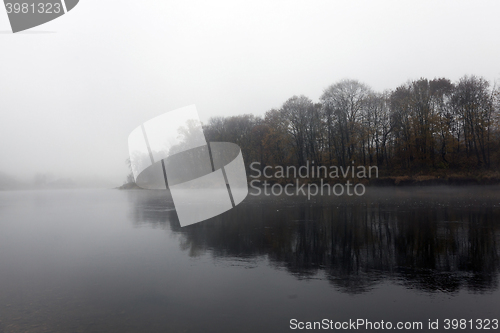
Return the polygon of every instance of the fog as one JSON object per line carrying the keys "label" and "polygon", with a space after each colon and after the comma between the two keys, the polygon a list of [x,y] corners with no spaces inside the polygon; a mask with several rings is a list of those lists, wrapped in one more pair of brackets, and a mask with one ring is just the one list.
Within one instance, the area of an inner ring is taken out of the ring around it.
{"label": "fog", "polygon": [[499,3],[495,1],[425,1],[413,2],[391,1],[258,1],[245,2],[224,1],[82,0],[74,10],[60,18],[22,33],[12,34],[6,12],[0,8],[0,178],[34,182],[42,174],[54,179],[71,178],[76,185],[117,186],[123,182],[128,171],[124,160],[128,157],[127,137],[131,131],[145,121],[165,112],[195,103],[203,122],[212,116],[250,113],[262,115],[271,108],[278,108],[287,98],[301,93],[316,101],[327,86],[343,78],[357,79],[377,90],[392,89],[410,79],[446,77],[454,81],[466,74],[475,74],[493,82],[500,77]]}

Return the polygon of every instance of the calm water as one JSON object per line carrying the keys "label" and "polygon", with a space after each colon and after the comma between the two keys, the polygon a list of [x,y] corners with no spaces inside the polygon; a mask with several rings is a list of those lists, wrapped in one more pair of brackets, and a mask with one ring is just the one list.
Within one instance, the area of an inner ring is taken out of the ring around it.
{"label": "calm water", "polygon": [[336,321],[362,318],[374,321],[422,321],[449,318],[500,318],[499,272],[500,268],[500,187],[446,187],[367,189],[367,194],[360,198],[321,197],[309,201],[303,197],[250,197],[233,210],[203,223],[181,228],[167,192],[107,190],[0,192],[0,332],[287,332],[292,318],[302,321],[316,321],[326,318]]}

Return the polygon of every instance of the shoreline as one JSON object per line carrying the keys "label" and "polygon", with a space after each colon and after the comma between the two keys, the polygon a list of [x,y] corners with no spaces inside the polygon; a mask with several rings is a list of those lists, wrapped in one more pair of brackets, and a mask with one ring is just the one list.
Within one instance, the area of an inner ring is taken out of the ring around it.
{"label": "shoreline", "polygon": [[432,176],[418,176],[414,177],[408,176],[399,176],[401,177],[393,176],[370,179],[367,185],[376,187],[395,186],[437,186],[442,185],[457,186],[480,185],[484,186],[489,185],[496,185],[500,184],[500,178],[496,177],[483,177],[461,176],[440,177]]}
{"label": "shoreline", "polygon": [[[500,185],[500,177],[494,176],[478,176],[456,175],[443,177],[437,176],[420,176],[389,176],[370,179],[350,179],[327,181],[323,179],[323,185],[332,185],[349,181],[355,184],[362,184],[371,187],[402,187],[425,186],[468,186],[473,185],[477,186]],[[282,179],[267,178],[263,179],[249,179],[248,186],[253,181],[260,181],[260,184],[253,184],[257,187],[264,187],[262,182],[267,181],[268,185],[280,184],[285,185],[290,184],[295,185],[295,179]],[[113,189],[124,190],[145,190],[134,183],[127,183]],[[302,179],[301,184],[315,184],[320,185],[321,179]]]}

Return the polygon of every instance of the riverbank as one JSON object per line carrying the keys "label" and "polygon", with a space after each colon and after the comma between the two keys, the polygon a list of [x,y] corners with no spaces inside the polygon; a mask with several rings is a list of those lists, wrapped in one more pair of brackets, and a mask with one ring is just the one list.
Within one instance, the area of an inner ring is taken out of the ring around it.
{"label": "riverbank", "polygon": [[140,190],[144,189],[140,187],[134,182],[128,182],[130,183],[126,183],[121,186],[115,188],[115,189],[124,190],[135,190],[137,189]]}
{"label": "riverbank", "polygon": [[371,186],[423,186],[446,185],[455,185],[459,186],[472,185],[495,185],[500,184],[500,178],[496,176],[478,176],[456,175],[448,176],[443,177],[435,176],[410,176],[382,177],[375,179],[371,179],[367,184]]}
{"label": "riverbank", "polygon": [[[332,185],[338,183],[345,183],[347,180],[354,184],[360,183],[366,186],[382,187],[391,186],[425,186],[448,185],[456,186],[477,185],[496,185],[500,184],[500,173],[489,173],[471,174],[427,175],[401,176],[386,176],[377,178],[369,179],[348,178],[344,179],[323,179],[323,184],[328,184]],[[247,183],[257,180],[259,181],[253,184],[258,187],[263,185],[265,180],[269,186],[278,183],[282,185],[291,184],[295,184],[295,179],[287,179],[263,178],[261,179],[249,178]],[[143,190],[134,183],[127,183],[115,188],[121,190]],[[300,179],[299,183],[312,184],[321,184],[321,178],[310,179]]]}
{"label": "riverbank", "polygon": [[[500,184],[500,173],[494,172],[482,172],[484,173],[468,174],[467,173],[461,174],[454,173],[452,174],[439,174],[423,175],[419,174],[415,175],[393,176],[384,176],[369,179],[365,178],[334,178],[336,179],[304,178],[300,179],[299,183],[324,184],[328,184],[345,183],[347,180],[354,184],[360,183],[369,186],[381,187],[386,186],[424,186],[447,185],[459,186],[472,185],[496,185]],[[277,183],[283,185],[296,182],[294,179],[290,179],[260,178],[258,183],[263,184],[265,180],[270,185]],[[255,179],[250,177],[249,183]]]}

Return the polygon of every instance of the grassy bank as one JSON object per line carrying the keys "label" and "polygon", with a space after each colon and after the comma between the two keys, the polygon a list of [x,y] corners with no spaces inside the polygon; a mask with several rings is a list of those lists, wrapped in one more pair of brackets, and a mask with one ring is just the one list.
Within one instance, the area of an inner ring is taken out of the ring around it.
{"label": "grassy bank", "polygon": [[[463,186],[466,185],[496,185],[500,184],[500,173],[496,172],[482,172],[484,173],[466,174],[468,173],[459,174],[455,173],[451,174],[416,175],[394,176],[385,176],[377,178],[369,179],[348,178],[344,179],[323,179],[323,184],[329,184],[344,183],[348,180],[352,183],[361,183],[368,186],[374,186],[378,187],[389,186],[424,186],[447,185]],[[262,186],[265,180],[269,185],[278,184],[284,185],[289,184],[296,184],[296,179],[291,179],[281,178],[277,179],[273,178],[260,178],[258,183],[254,183],[254,186]],[[132,182],[131,182],[116,188],[122,190],[130,190],[143,189]],[[317,178],[311,179],[307,179],[300,178],[298,184],[321,184],[321,179]],[[255,180],[254,178],[249,178],[248,182]]]}
{"label": "grassy bank", "polygon": [[424,175],[402,176],[395,176],[381,177],[376,179],[372,179],[369,181],[369,185],[378,186],[416,186],[439,185],[493,185],[500,184],[500,174],[496,172],[483,172],[485,173],[463,174],[446,174]]}
{"label": "grassy bank", "polygon": [[[377,178],[368,179],[348,178],[323,179],[323,184],[329,184],[344,183],[349,180],[352,183],[361,183],[368,186],[416,186],[451,185],[493,185],[500,184],[500,173],[496,172],[484,172],[480,173],[452,173],[448,174],[444,173],[407,175],[401,176],[381,176]],[[296,179],[280,178],[262,178],[258,179],[262,185],[265,180],[270,186],[277,183],[282,185],[291,184],[296,184]],[[313,183],[318,185],[322,182],[320,178],[300,178],[298,184],[304,184]],[[256,180],[253,178],[248,178],[249,182]]]}

